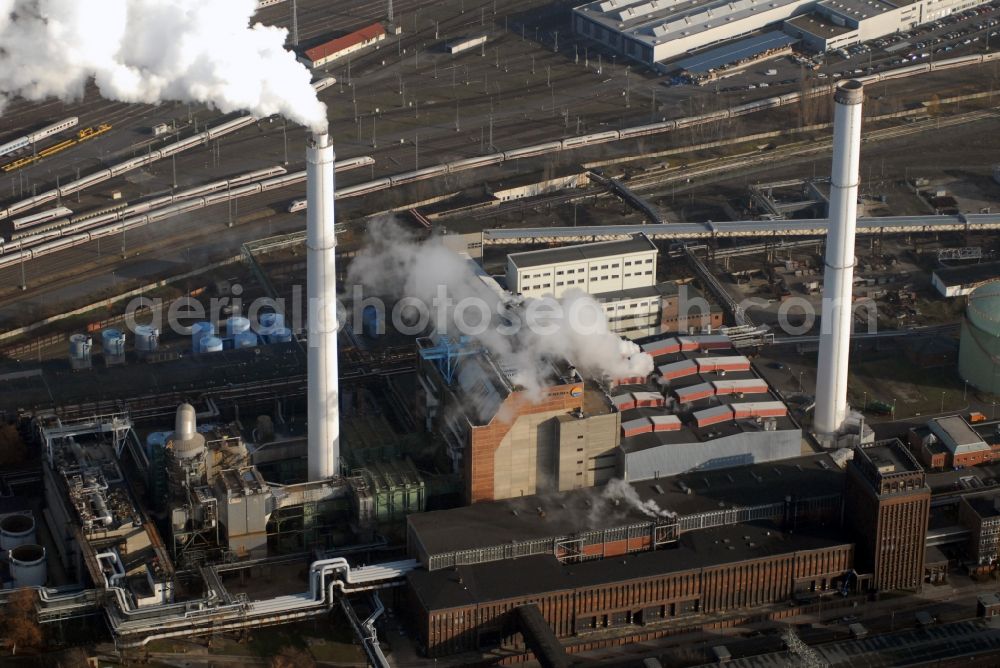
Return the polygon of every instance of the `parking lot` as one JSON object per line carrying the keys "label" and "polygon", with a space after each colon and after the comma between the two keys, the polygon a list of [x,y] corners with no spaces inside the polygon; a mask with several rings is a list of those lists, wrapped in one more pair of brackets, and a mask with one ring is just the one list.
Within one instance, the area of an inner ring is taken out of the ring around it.
{"label": "parking lot", "polygon": [[[985,51],[1000,46],[1000,0],[995,0],[989,4],[952,15],[932,23],[919,26],[911,31],[898,33],[838,50],[811,56],[797,54],[766,60],[728,76],[723,74],[708,85],[722,92],[750,91],[778,86],[802,85],[802,78],[821,80],[846,78],[864,75],[926,61],[948,58]],[[665,83],[680,83],[669,78]]]}

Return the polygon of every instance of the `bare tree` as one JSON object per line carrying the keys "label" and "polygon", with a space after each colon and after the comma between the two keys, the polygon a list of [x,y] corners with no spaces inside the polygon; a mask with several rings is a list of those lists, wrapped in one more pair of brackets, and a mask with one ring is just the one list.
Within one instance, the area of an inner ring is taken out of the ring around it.
{"label": "bare tree", "polygon": [[15,426],[6,422],[0,425],[0,467],[17,465],[22,463],[27,457],[27,449],[22,439]]}
{"label": "bare tree", "polygon": [[278,654],[272,657],[270,663],[271,668],[316,668],[316,661],[308,651],[302,648],[287,646],[281,649]]}
{"label": "bare tree", "polygon": [[0,625],[3,630],[3,635],[11,647],[11,653],[16,654],[19,649],[36,647],[40,646],[43,640],[43,635],[37,620],[37,616],[35,607],[37,596],[33,589],[25,588],[16,591],[11,595],[4,607]]}

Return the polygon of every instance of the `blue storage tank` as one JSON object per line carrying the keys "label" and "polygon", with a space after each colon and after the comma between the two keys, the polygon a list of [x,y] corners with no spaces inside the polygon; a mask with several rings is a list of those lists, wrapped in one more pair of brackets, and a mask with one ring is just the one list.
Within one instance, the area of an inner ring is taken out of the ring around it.
{"label": "blue storage tank", "polygon": [[267,335],[278,329],[283,328],[285,323],[283,314],[271,312],[261,314],[259,320],[260,328],[260,333]]}
{"label": "blue storage tank", "polygon": [[384,332],[382,325],[382,320],[377,308],[374,306],[370,305],[365,307],[362,313],[362,327],[364,335],[370,338],[376,338]]}
{"label": "blue storage tank", "polygon": [[223,349],[223,343],[222,339],[212,336],[208,336],[201,339],[200,344],[200,352],[204,353],[221,352]]}
{"label": "blue storage tank", "polygon": [[233,339],[233,346],[235,349],[248,348],[254,347],[258,345],[258,340],[257,335],[253,332],[248,330],[236,334]]}
{"label": "blue storage tank", "polygon": [[197,322],[191,327],[192,345],[192,350],[197,353],[202,351],[202,339],[209,337],[213,337],[215,333],[215,328],[213,324],[206,321]]}
{"label": "blue storage tank", "polygon": [[290,329],[283,327],[276,329],[269,335],[268,340],[271,343],[288,343],[292,341],[292,333]]}

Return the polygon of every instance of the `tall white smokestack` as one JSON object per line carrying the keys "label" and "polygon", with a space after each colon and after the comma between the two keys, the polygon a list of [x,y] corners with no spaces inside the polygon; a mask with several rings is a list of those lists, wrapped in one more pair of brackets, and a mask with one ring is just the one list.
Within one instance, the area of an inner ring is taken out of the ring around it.
{"label": "tall white smokestack", "polygon": [[308,474],[311,481],[326,479],[337,474],[339,465],[339,397],[335,257],[336,247],[334,201],[335,153],[328,134],[314,134],[307,148],[307,281],[308,315]]}
{"label": "tall white smokestack", "polygon": [[826,248],[821,332],[817,378],[814,430],[822,441],[830,442],[842,427],[847,415],[847,388],[852,318],[853,279],[862,116],[863,86],[860,82],[852,80],[838,84],[835,94],[834,141],[829,212],[829,227]]}

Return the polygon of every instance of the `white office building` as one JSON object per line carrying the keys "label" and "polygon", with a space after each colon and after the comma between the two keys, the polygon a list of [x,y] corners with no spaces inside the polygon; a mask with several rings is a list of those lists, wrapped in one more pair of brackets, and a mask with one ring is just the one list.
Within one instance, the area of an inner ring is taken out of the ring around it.
{"label": "white office building", "polygon": [[578,289],[588,293],[602,304],[611,330],[629,338],[636,338],[661,332],[664,324],[664,314],[668,307],[676,308],[677,286],[673,283],[657,283],[657,248],[644,234],[637,234],[627,240],[586,244],[512,254],[507,257],[506,283],[510,292],[526,297],[539,298],[547,295],[562,299],[569,290]]}

